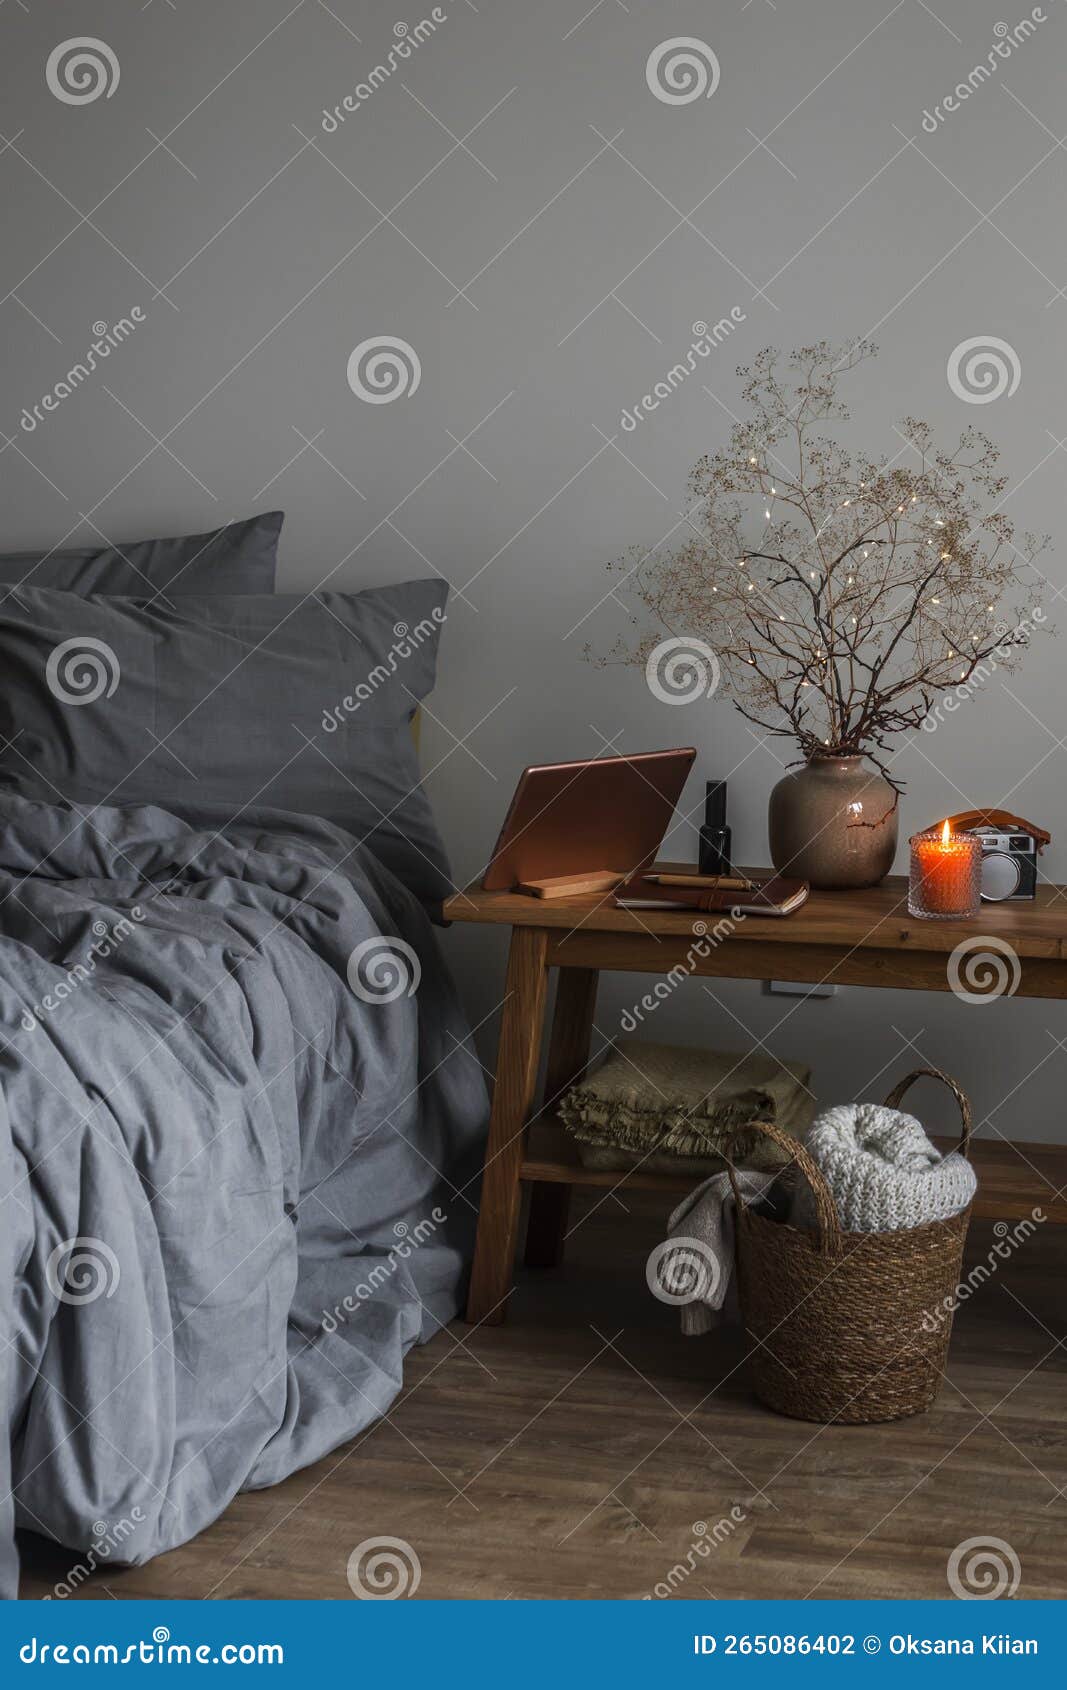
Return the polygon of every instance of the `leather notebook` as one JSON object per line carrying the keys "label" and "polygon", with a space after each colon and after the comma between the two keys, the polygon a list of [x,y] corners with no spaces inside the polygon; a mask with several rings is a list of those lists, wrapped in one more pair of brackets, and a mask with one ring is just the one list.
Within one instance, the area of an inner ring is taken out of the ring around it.
{"label": "leather notebook", "polygon": [[745,914],[786,917],[806,902],[810,889],[807,881],[776,875],[771,875],[747,889],[731,888],[720,889],[667,887],[640,877],[631,880],[615,898],[620,908],[681,909],[707,913],[738,911]]}

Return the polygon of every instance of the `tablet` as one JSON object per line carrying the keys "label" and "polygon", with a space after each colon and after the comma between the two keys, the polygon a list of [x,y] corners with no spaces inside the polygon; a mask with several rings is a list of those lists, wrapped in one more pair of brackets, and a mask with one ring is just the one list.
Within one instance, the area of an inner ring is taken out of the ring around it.
{"label": "tablet", "polygon": [[643,871],[654,861],[694,761],[694,747],[527,767],[522,773],[481,886],[486,891],[508,891],[523,883],[607,870],[628,878]]}

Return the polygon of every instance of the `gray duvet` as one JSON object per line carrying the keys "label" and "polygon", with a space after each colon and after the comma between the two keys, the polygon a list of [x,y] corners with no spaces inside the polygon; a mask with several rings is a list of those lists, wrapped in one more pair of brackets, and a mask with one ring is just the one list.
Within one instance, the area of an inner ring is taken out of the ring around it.
{"label": "gray duvet", "polygon": [[0,1589],[13,1595],[12,1522],[23,1525],[82,1551],[107,1534],[114,1559],[142,1561],[188,1539],[214,1519],[241,1488],[268,1486],[340,1444],[385,1411],[400,1388],[404,1352],[455,1314],[472,1237],[486,1110],[482,1076],[424,910],[396,879],[341,829],[274,811],[214,830],[207,816],[181,822],[159,808],[77,810],[0,796],[0,1380],[10,1437],[0,1441]]}

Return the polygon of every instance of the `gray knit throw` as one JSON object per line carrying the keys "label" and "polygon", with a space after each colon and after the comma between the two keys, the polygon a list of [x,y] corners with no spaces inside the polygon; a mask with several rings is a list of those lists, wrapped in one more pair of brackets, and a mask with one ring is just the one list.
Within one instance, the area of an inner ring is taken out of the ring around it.
{"label": "gray knit throw", "polygon": [[[828,1182],[842,1229],[851,1232],[881,1232],[921,1226],[959,1213],[972,1199],[977,1185],[971,1165],[958,1151],[942,1157],[915,1117],[881,1104],[865,1103],[832,1107],[818,1115],[803,1141]],[[798,1191],[793,1224],[808,1226],[814,1225],[814,1209],[805,1184]]]}

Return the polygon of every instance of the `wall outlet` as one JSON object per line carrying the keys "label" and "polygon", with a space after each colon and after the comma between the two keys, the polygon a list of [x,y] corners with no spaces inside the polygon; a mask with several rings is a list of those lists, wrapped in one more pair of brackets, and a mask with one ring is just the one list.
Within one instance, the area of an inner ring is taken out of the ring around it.
{"label": "wall outlet", "polygon": [[770,980],[765,983],[767,991],[771,994],[791,996],[805,998],[811,997],[826,998],[832,997],[838,989],[835,983],[808,984],[776,980]]}

